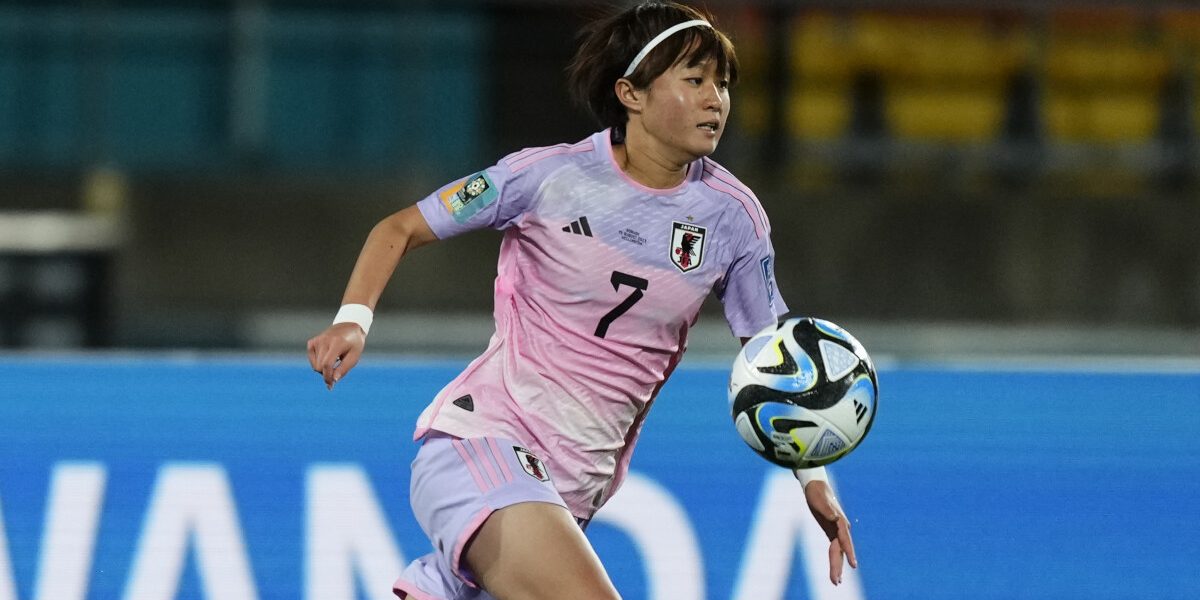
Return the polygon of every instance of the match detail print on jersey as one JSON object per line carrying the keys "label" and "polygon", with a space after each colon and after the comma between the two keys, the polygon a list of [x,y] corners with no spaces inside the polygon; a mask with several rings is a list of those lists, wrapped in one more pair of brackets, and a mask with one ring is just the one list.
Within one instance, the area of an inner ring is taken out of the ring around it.
{"label": "match detail print on jersey", "polygon": [[705,227],[675,221],[672,228],[671,261],[681,272],[687,272],[699,267],[702,263],[706,231]]}

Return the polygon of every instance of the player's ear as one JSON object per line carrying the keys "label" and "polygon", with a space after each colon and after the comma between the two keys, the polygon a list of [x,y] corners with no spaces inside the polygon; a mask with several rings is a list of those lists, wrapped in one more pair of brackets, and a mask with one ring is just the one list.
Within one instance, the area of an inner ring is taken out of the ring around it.
{"label": "player's ear", "polygon": [[632,112],[640,112],[642,109],[646,90],[639,90],[626,78],[623,77],[618,79],[614,85],[614,90],[617,98],[626,109]]}

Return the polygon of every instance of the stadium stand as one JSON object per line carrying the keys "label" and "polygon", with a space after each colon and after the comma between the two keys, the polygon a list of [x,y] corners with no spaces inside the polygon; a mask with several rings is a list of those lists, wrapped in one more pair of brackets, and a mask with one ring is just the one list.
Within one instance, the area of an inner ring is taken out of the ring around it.
{"label": "stadium stand", "polygon": [[866,68],[875,70],[883,82],[885,116],[889,130],[897,136],[919,140],[967,143],[989,141],[996,137],[1003,123],[1008,86],[1030,52],[1027,41],[1020,32],[994,26],[984,13],[919,16],[902,14],[865,12],[854,19],[853,43]]}
{"label": "stadium stand", "polygon": [[1047,32],[1043,65],[1044,91],[1043,116],[1048,135],[1057,141],[1108,144],[1148,143],[1155,135],[1161,114],[1161,95],[1170,67],[1166,47],[1132,14],[1115,12],[1099,13],[1093,11],[1085,14],[1062,13],[1053,17]]}

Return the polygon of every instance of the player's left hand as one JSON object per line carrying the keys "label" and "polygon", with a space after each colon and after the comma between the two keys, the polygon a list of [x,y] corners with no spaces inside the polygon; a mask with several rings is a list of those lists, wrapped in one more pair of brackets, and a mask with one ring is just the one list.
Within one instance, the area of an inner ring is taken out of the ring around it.
{"label": "player's left hand", "polygon": [[853,569],[858,567],[848,519],[842,510],[828,484],[823,481],[811,481],[804,488],[806,500],[812,514],[830,541],[829,553],[830,579],[835,586],[842,582],[843,564],[848,563]]}

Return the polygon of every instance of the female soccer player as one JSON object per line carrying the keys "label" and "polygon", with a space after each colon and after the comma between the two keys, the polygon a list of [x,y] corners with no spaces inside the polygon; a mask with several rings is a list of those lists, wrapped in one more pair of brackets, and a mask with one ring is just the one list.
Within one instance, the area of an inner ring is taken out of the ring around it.
{"label": "female soccer player", "polygon": [[[484,170],[454,182],[379,222],[369,235],[354,268],[334,324],[308,342],[308,359],[330,389],[359,362],[376,303],[401,257],[414,248],[485,226],[504,230],[495,285],[495,333],[485,351],[440,392],[419,418],[414,438],[422,443],[412,467],[411,504],[436,550],[410,564],[393,587],[397,596],[414,600],[484,598],[511,600],[615,599],[619,596],[583,533],[583,526],[620,486],[646,413],[685,350],[686,336],[709,292],[716,291],[733,334],[744,341],[787,311],[775,289],[768,221],[753,193],[708,156],[716,149],[730,111],[729,87],[737,80],[737,63],[732,44],[705,13],[671,2],[648,2],[591,25],[569,69],[571,91],[606,128],[576,143],[525,149]],[[810,510],[830,538],[830,579],[839,583],[844,560],[857,567],[847,520],[819,470],[798,473]]]}

